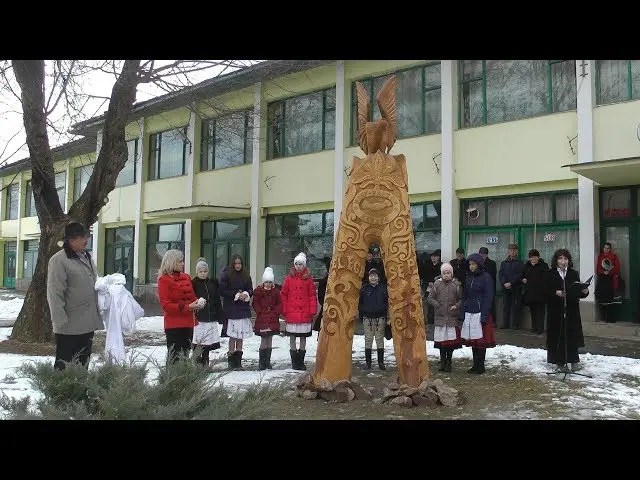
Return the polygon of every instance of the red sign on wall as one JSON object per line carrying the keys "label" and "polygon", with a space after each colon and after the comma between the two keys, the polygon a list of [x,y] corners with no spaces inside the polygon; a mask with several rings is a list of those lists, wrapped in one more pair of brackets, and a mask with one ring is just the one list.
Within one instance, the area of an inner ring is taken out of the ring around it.
{"label": "red sign on wall", "polygon": [[604,216],[609,218],[614,217],[629,217],[630,215],[630,209],[628,208],[610,208],[604,210]]}

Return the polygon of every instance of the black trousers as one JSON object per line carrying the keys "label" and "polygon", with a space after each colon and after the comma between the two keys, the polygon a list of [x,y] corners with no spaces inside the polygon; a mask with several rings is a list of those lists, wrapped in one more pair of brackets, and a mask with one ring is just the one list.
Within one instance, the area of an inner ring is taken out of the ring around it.
{"label": "black trousers", "polygon": [[503,289],[503,328],[512,328],[517,329],[520,327],[521,309],[521,291],[520,287],[513,287],[510,289]]}
{"label": "black trousers", "polygon": [[535,332],[540,334],[544,333],[545,327],[546,304],[542,303],[529,304],[531,320],[531,327]]}
{"label": "black trousers", "polygon": [[92,350],[92,343],[94,332],[90,332],[78,335],[55,334],[56,348],[56,353],[54,367],[57,370],[64,370],[67,363],[77,361],[87,368]]}
{"label": "black trousers", "polygon": [[193,336],[193,330],[192,326],[187,328],[179,328],[165,329],[166,340],[169,358],[170,363],[174,363],[178,361],[180,355],[188,357],[191,350],[191,344]]}

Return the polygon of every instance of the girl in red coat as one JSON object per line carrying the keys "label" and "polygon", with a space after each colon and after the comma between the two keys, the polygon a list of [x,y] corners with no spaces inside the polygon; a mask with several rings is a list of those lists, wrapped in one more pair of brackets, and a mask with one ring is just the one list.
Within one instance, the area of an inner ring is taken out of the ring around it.
{"label": "girl in red coat", "polygon": [[272,342],[273,335],[279,333],[279,318],[282,308],[282,303],[280,291],[274,285],[274,274],[271,267],[266,267],[262,277],[262,284],[256,287],[253,298],[253,308],[256,313],[256,319],[254,327],[254,333],[262,338],[259,351],[259,370],[270,369],[272,368],[271,364]]}
{"label": "girl in red coat", "polygon": [[[317,312],[318,304],[316,290],[311,273],[306,266],[306,257],[305,253],[299,253],[294,260],[294,266],[286,277],[281,291],[282,301],[282,313],[285,319],[287,333],[290,337],[290,351],[292,368],[296,370],[306,370],[304,359],[306,352],[306,338],[311,336],[313,317]],[[300,348],[296,349],[296,338],[300,338]]]}
{"label": "girl in red coat", "polygon": [[194,292],[190,276],[184,272],[184,254],[178,250],[168,250],[163,257],[158,273],[158,292],[159,302],[162,308],[164,317],[164,327],[169,358],[169,363],[175,363],[181,355],[187,357],[191,349],[191,342],[195,325],[197,325],[197,321],[194,316],[194,312],[204,307],[203,300],[198,301]]}

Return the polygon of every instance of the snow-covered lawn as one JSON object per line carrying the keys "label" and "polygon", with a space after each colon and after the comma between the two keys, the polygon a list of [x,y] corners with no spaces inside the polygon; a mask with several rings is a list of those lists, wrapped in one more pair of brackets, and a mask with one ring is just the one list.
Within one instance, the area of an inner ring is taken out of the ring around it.
{"label": "snow-covered lawn", "polygon": [[[630,358],[587,354],[581,355],[582,373],[592,374],[592,378],[571,375],[566,383],[560,381],[561,375],[546,375],[552,370],[546,362],[546,350],[500,345],[487,351],[486,364],[488,372],[498,370],[517,383],[518,377],[533,376],[549,384],[549,392],[545,401],[570,406],[562,418],[596,418],[607,419],[640,418],[640,360]],[[255,336],[245,341],[243,363],[252,366],[251,370],[227,372],[220,381],[230,388],[240,388],[255,383],[296,377],[301,373],[290,369],[289,342],[287,337],[274,337],[272,360],[275,369],[261,372],[257,370],[259,338]],[[128,352],[137,362],[150,358],[163,361],[166,355],[162,317],[145,317],[138,322],[138,334],[144,337],[149,344],[128,348]],[[39,357],[11,354],[0,354],[0,391],[17,398],[29,395],[35,398],[34,393],[25,379],[15,377],[16,368],[26,361],[54,361],[51,357]],[[364,336],[355,336],[353,344],[354,362],[364,363]],[[312,369],[317,347],[316,334],[307,340],[306,365]],[[212,353],[212,358],[218,358],[222,361],[215,367],[222,371],[226,365],[227,338],[223,338],[221,349]],[[386,361],[389,366],[395,366],[392,341],[386,341]],[[471,358],[471,349],[464,348],[455,352],[454,362],[462,358]],[[429,341],[427,345],[429,358],[433,361],[439,360],[438,351],[433,348],[433,342]],[[10,335],[11,327],[0,328],[0,342]],[[475,382],[489,381],[489,375],[474,378]],[[460,369],[452,375],[467,376],[466,372]],[[375,366],[369,375],[381,375]],[[100,361],[95,351],[91,363]],[[0,302],[0,313],[5,308],[4,302]],[[532,407],[523,405],[523,409]]]}

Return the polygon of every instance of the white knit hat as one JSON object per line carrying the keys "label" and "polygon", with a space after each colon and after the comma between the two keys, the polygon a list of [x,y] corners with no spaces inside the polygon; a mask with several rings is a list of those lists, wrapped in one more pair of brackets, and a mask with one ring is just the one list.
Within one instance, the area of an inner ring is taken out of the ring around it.
{"label": "white knit hat", "polygon": [[196,265],[196,274],[199,270],[204,269],[209,270],[209,267],[207,263],[205,258],[201,257],[199,258],[198,259]]}
{"label": "white knit hat", "polygon": [[266,267],[263,274],[262,278],[262,282],[274,282],[274,273],[272,268],[270,267]]}
{"label": "white knit hat", "polygon": [[301,263],[305,266],[306,266],[307,260],[306,254],[305,254],[302,252],[301,251],[294,259],[294,265],[297,263]]}
{"label": "white knit hat", "polygon": [[443,273],[448,270],[448,271],[453,272],[453,267],[450,263],[446,262],[442,264],[440,269],[441,271],[441,273]]}

